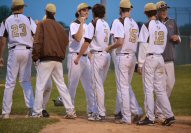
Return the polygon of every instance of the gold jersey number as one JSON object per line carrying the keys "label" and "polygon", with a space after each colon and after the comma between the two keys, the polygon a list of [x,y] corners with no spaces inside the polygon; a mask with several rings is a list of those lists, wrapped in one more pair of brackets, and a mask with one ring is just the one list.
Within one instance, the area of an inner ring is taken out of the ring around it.
{"label": "gold jersey number", "polygon": [[108,42],[109,35],[108,34],[108,29],[104,29],[105,36],[104,41],[104,42]]}
{"label": "gold jersey number", "polygon": [[138,31],[137,29],[130,29],[130,35],[129,42],[136,43],[137,39],[137,35]]}
{"label": "gold jersey number", "polygon": [[[12,25],[11,27],[12,31],[12,36],[15,37],[19,37],[19,36],[23,37],[27,35],[26,25],[24,24],[19,24],[19,26],[15,24],[16,25]],[[19,30],[20,28],[22,32],[20,33],[19,34]]]}
{"label": "gold jersey number", "polygon": [[164,32],[162,31],[155,31],[155,39],[154,44],[157,45],[164,45]]}

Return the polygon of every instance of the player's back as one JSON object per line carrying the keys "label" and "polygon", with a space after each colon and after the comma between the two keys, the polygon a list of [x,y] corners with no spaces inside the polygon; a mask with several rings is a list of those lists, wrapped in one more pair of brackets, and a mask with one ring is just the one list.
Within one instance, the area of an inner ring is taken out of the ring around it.
{"label": "player's back", "polygon": [[158,20],[151,20],[148,24],[149,35],[149,39],[148,41],[149,45],[148,50],[149,53],[154,53],[159,54],[163,53],[166,45],[167,37],[167,32],[168,34],[166,26],[163,24]]}
{"label": "player's back", "polygon": [[137,44],[139,32],[139,29],[137,23],[131,18],[126,17],[124,21],[124,27],[125,35],[124,44],[123,44],[121,53],[135,53],[137,49]]}
{"label": "player's back", "polygon": [[[92,41],[90,47],[91,50],[102,51],[104,51],[108,45],[109,44],[109,40],[110,30],[108,23],[104,20],[102,19],[98,19],[94,27],[95,29],[94,28],[95,33]],[[93,23],[90,24],[93,26]]]}
{"label": "player's back", "polygon": [[[32,19],[22,14],[13,14],[6,19],[4,23],[5,27],[5,32],[9,33],[8,34],[9,46],[7,47],[12,47],[16,45],[25,45],[31,47],[32,47],[33,44],[33,40],[32,33],[35,33],[36,29],[36,25]],[[32,24],[34,26],[31,26],[31,22]]]}

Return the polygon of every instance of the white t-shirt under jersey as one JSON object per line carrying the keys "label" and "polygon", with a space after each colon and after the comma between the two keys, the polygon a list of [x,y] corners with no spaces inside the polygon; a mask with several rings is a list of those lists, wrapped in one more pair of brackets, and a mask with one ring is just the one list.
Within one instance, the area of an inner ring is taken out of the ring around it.
{"label": "white t-shirt under jersey", "polygon": [[157,20],[152,20],[146,24],[144,24],[142,25],[139,37],[139,42],[143,43],[147,43],[148,41],[147,53],[160,54],[162,54],[164,51],[166,45],[167,39],[167,34],[168,32],[166,26],[159,21]]}
{"label": "white t-shirt under jersey", "polygon": [[16,45],[25,45],[31,47],[33,47],[33,38],[32,34],[35,34],[36,30],[36,25],[32,18],[29,18],[22,14],[15,14],[10,16],[3,22],[2,22],[0,30],[0,36],[5,36],[9,39],[8,48],[12,47]]}
{"label": "white t-shirt under jersey", "polygon": [[119,19],[115,19],[112,25],[111,34],[113,34],[115,38],[124,38],[124,42],[122,46],[123,47],[120,47],[116,49],[116,53],[135,53],[137,49],[137,45],[138,39],[139,29],[137,24],[132,18],[126,17],[124,21],[124,24],[121,23]]}
{"label": "white t-shirt under jersey", "polygon": [[87,25],[85,22],[83,25],[83,31],[84,29],[83,34],[83,36],[81,40],[79,41],[81,42],[76,41],[73,36],[78,32],[80,26],[80,22],[79,20],[75,20],[75,21],[71,23],[70,27],[69,38],[69,52],[74,52],[79,53],[80,50],[82,45],[83,45],[84,41],[84,36],[85,32],[87,29]]}
{"label": "white t-shirt under jersey", "polygon": [[88,24],[88,29],[85,33],[85,38],[89,39],[90,40],[91,40],[90,46],[90,50],[93,51],[103,51],[108,47],[109,41],[110,29],[108,24],[105,20],[101,19],[98,19],[96,22],[95,27],[92,22]]}

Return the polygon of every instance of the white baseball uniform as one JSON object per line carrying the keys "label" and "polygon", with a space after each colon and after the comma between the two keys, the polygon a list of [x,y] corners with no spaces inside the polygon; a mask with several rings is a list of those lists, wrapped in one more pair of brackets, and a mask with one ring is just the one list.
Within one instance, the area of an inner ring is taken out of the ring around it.
{"label": "white baseball uniform", "polygon": [[[92,87],[91,74],[90,61],[87,55],[87,51],[80,59],[79,64],[77,65],[74,64],[74,61],[78,54],[79,54],[81,47],[84,42],[84,38],[82,37],[83,38],[79,42],[74,39],[74,35],[78,32],[80,25],[80,21],[78,20],[73,21],[70,26],[69,43],[69,51],[67,63],[68,73],[68,87],[71,97],[73,105],[75,102],[76,90],[78,86],[79,80],[81,80],[83,86],[86,94],[87,108],[87,112],[90,113],[94,112],[94,95]],[[85,23],[83,24],[84,34],[87,29],[87,24]]]}
{"label": "white baseball uniform", "polygon": [[107,74],[110,64],[110,54],[105,51],[105,50],[108,46],[109,42],[110,29],[108,24],[105,20],[101,19],[99,19],[95,22],[93,21],[88,25],[88,29],[85,33],[85,41],[89,42],[90,44],[90,50],[92,54],[91,67],[92,78],[94,94],[95,94],[95,100],[96,110],[97,114],[101,116],[105,116],[106,115],[105,104],[104,106],[105,101],[104,92],[104,82],[106,78]]}
{"label": "white baseball uniform", "polygon": [[[136,98],[134,93],[132,89],[132,86],[130,86],[130,109],[132,114],[142,115],[143,114],[142,109],[139,105]],[[112,39],[112,43],[116,42],[115,41],[114,34],[115,33],[117,29],[114,29],[118,27],[117,26],[116,24],[112,24],[111,33]],[[116,101],[116,113],[118,113],[122,110],[120,108],[120,104],[118,95],[117,94]],[[115,48],[112,52],[112,57],[115,68],[116,68],[115,64],[117,63],[115,63],[116,57],[116,50]],[[118,20],[114,20],[117,21],[118,23]],[[114,74],[117,75],[117,74],[118,73]],[[116,83],[117,85],[117,82]]]}
{"label": "white baseball uniform", "polygon": [[32,34],[34,34],[36,30],[36,25],[34,21],[30,18],[29,18],[22,14],[14,14],[10,16],[1,24],[1,28],[0,35],[8,38],[8,46],[9,52],[7,66],[6,82],[5,87],[3,102],[2,114],[10,114],[11,110],[12,102],[12,97],[16,82],[17,76],[19,73],[19,81],[23,89],[24,93],[25,103],[28,108],[32,108],[34,100],[33,91],[31,83],[31,70],[32,60],[31,55],[33,44],[33,38]]}
{"label": "white baseball uniform", "polygon": [[[152,20],[147,23],[142,25],[139,37],[139,42],[141,42],[141,44],[148,43],[146,59],[144,64],[143,65],[143,73],[144,79],[143,83],[144,83],[145,103],[145,108],[146,114],[149,119],[149,120],[153,121],[155,120],[154,109],[154,103],[153,90],[156,94],[156,96],[159,101],[162,110],[166,118],[169,118],[175,115],[172,112],[170,103],[166,93],[165,87],[164,74],[164,61],[162,55],[161,55],[164,51],[166,45],[167,35],[167,30],[165,26],[160,21],[156,20]],[[139,53],[141,52],[143,51],[139,51]]]}
{"label": "white baseball uniform", "polygon": [[123,117],[122,119],[124,122],[131,123],[131,112],[135,114],[141,114],[143,110],[139,111],[139,106],[136,99],[132,89],[131,83],[135,67],[136,61],[136,57],[135,53],[137,48],[137,42],[139,30],[138,26],[135,21],[131,18],[126,17],[124,21],[124,25],[119,19],[114,20],[111,31],[115,38],[124,38],[124,42],[122,46],[116,49],[115,69],[117,84],[117,97],[121,112]]}

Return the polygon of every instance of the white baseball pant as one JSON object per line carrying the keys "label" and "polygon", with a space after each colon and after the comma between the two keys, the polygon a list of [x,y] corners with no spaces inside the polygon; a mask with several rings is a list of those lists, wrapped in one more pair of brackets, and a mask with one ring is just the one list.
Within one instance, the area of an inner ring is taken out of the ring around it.
{"label": "white baseball pant", "polygon": [[31,73],[32,57],[32,53],[31,49],[26,49],[26,46],[22,45],[18,45],[13,49],[9,50],[8,60],[7,64],[7,68],[6,81],[4,93],[3,102],[2,114],[10,114],[12,105],[12,99],[14,88],[15,90],[16,80],[19,73],[19,81],[23,89],[25,102],[27,108],[32,108],[33,106],[34,100],[34,96],[32,87],[31,82]]}
{"label": "white baseball pant", "polygon": [[77,56],[77,53],[69,53],[68,56],[67,67],[68,65],[68,85],[69,93],[70,93],[73,105],[74,105],[75,101],[76,92],[79,81],[80,79],[81,81],[85,91],[86,97],[87,107],[87,111],[88,113],[95,112],[94,100],[94,94],[92,86],[91,74],[90,61],[88,58],[88,56],[83,56],[81,57],[78,65],[74,64],[74,61]]}
{"label": "white baseball pant", "polygon": [[95,97],[95,103],[97,115],[98,114],[102,116],[104,116],[106,115],[105,102],[104,85],[104,82],[106,79],[110,64],[110,54],[105,52],[93,52],[92,55],[91,67],[92,69],[92,75],[93,89]]}
{"label": "white baseball pant", "polygon": [[149,119],[149,120],[153,121],[155,120],[154,109],[154,102],[153,91],[154,91],[159,102],[159,106],[161,107],[163,113],[166,118],[170,118],[170,117],[174,116],[173,112],[172,112],[170,103],[168,97],[166,93],[166,89],[164,79],[165,78],[164,71],[165,73],[164,66],[164,61],[162,55],[149,55],[151,56],[147,56],[145,62],[143,66],[144,68],[144,83],[145,101],[145,107],[146,115]]}
{"label": "white baseball pant", "polygon": [[[170,62],[165,62],[165,72],[166,88],[166,92],[168,97],[170,97],[175,83],[175,77],[174,66],[174,62],[172,61]],[[159,105],[158,99],[156,99],[155,108],[155,115],[160,118],[165,118],[165,116],[163,114],[161,109]]]}
{"label": "white baseball pant", "polygon": [[131,106],[130,108],[131,100],[130,95],[132,94],[130,90],[132,90],[131,83],[135,67],[136,62],[136,58],[135,54],[129,54],[125,55],[121,54],[120,55],[116,55],[116,62],[115,60],[116,65],[115,69],[117,84],[117,95],[119,102],[120,110],[122,114],[123,117],[122,120],[128,123],[131,123]]}
{"label": "white baseball pant", "polygon": [[43,95],[45,88],[45,86],[49,78],[50,78],[51,76],[54,81],[62,99],[65,107],[66,109],[66,113],[71,114],[75,113],[74,112],[74,106],[73,106],[69,92],[65,84],[63,74],[63,67],[61,62],[53,61],[47,61],[45,62],[40,62],[37,68],[38,68],[37,71],[38,74],[37,75],[36,85],[35,100],[33,110],[33,115],[37,115],[42,113]]}

